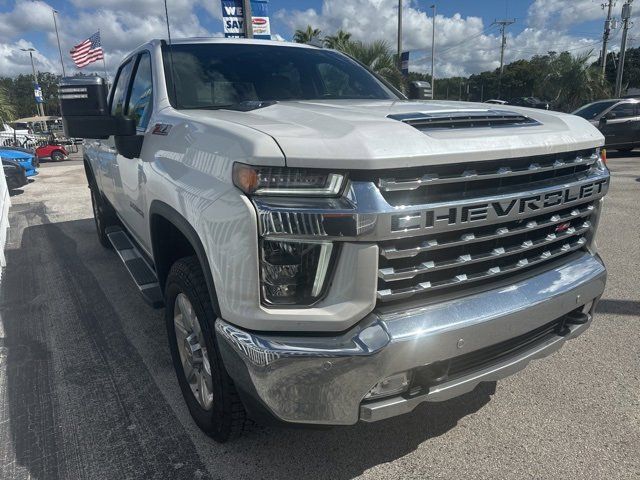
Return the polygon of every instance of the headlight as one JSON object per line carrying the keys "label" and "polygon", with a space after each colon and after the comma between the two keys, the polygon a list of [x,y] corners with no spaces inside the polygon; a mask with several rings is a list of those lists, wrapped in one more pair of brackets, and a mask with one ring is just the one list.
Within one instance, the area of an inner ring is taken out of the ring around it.
{"label": "headlight", "polygon": [[321,298],[326,289],[330,272],[330,266],[334,264],[336,249],[331,242],[314,243],[283,241],[272,241],[263,239],[260,243],[261,247],[260,259],[263,301],[271,305],[310,305]]}
{"label": "headlight", "polygon": [[233,183],[244,192],[253,195],[279,195],[286,196],[290,195],[303,196],[323,196],[327,197],[340,195],[346,179],[345,175],[338,173],[329,173],[320,170],[274,167],[262,167],[252,166],[240,163],[235,163],[233,169]]}

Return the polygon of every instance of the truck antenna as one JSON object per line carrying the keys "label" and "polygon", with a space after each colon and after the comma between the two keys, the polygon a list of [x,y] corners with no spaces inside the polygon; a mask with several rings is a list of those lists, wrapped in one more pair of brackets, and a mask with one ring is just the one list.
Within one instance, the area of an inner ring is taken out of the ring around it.
{"label": "truck antenna", "polygon": [[165,14],[168,36],[169,55],[170,69],[171,81],[173,88],[173,93],[176,106],[178,105],[177,94],[177,89],[175,79],[174,66],[172,50],[172,43],[171,38],[169,17],[168,13],[167,0],[164,0]]}

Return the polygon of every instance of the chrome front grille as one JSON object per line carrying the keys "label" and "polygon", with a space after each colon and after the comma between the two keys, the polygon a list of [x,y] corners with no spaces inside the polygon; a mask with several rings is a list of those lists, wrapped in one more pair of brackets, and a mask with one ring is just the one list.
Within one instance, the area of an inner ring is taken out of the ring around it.
{"label": "chrome front grille", "polygon": [[421,295],[444,294],[454,290],[456,295],[464,295],[464,289],[480,285],[490,288],[493,283],[536,266],[542,268],[547,261],[556,264],[573,252],[590,248],[599,213],[600,199],[608,192],[609,174],[593,149],[531,157],[437,165],[429,167],[349,172],[349,183],[343,196],[335,198],[306,198],[254,197],[253,202],[259,218],[259,234],[264,239],[275,240],[376,243],[379,248],[377,298],[380,303],[408,299],[419,300]]}
{"label": "chrome front grille", "polygon": [[[535,205],[516,218],[505,216],[504,221],[480,221],[447,225],[446,215],[441,216],[443,225],[429,230],[429,222],[411,215],[411,203],[402,207],[409,211],[402,226],[421,225],[414,230],[422,234],[378,242],[380,250],[377,299],[382,303],[408,299],[432,292],[443,293],[454,288],[457,294],[465,288],[485,284],[565,256],[587,246],[593,234],[598,199],[588,195],[582,199],[572,200],[572,205],[562,205],[546,210]],[[526,193],[532,185],[537,185],[541,180],[537,177],[531,182],[521,182],[534,174],[544,173],[545,185],[566,188],[584,181],[598,167],[596,154],[574,153],[557,158],[549,157],[529,159],[501,166],[494,162],[489,165],[479,164],[472,170],[464,166],[452,166],[437,173],[423,172],[419,177],[401,176],[382,176],[376,181],[384,198],[400,201],[399,192],[410,193],[419,190],[420,205],[433,205],[432,197],[438,205],[444,204],[441,191],[431,191],[429,185],[443,184],[455,186],[461,196],[468,200],[470,192],[478,194],[477,199],[484,212],[491,189],[487,184],[476,190],[474,182],[492,181],[495,198],[505,191]],[[514,177],[518,182],[508,184]],[[416,196],[406,195],[409,200]]]}

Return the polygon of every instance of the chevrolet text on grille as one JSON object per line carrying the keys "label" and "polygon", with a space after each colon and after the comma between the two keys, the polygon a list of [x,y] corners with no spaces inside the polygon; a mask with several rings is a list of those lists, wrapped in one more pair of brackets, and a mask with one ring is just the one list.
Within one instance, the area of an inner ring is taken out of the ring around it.
{"label": "chevrolet text on grille", "polygon": [[392,219],[392,231],[397,231],[417,229],[431,229],[441,222],[450,225],[483,221],[493,218],[501,218],[509,219],[524,215],[529,215],[566,204],[571,204],[590,197],[606,193],[604,190],[610,180],[606,178],[581,185],[575,185],[545,193],[537,194],[501,201],[495,201],[476,203],[459,207],[445,207],[409,214],[403,214],[395,215]]}

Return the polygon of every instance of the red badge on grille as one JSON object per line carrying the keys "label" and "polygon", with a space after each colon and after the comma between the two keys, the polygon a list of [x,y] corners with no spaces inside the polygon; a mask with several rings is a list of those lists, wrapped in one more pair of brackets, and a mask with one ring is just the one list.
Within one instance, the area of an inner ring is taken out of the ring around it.
{"label": "red badge on grille", "polygon": [[570,222],[566,222],[564,223],[558,224],[555,229],[555,232],[558,233],[563,232],[569,229],[570,226]]}

